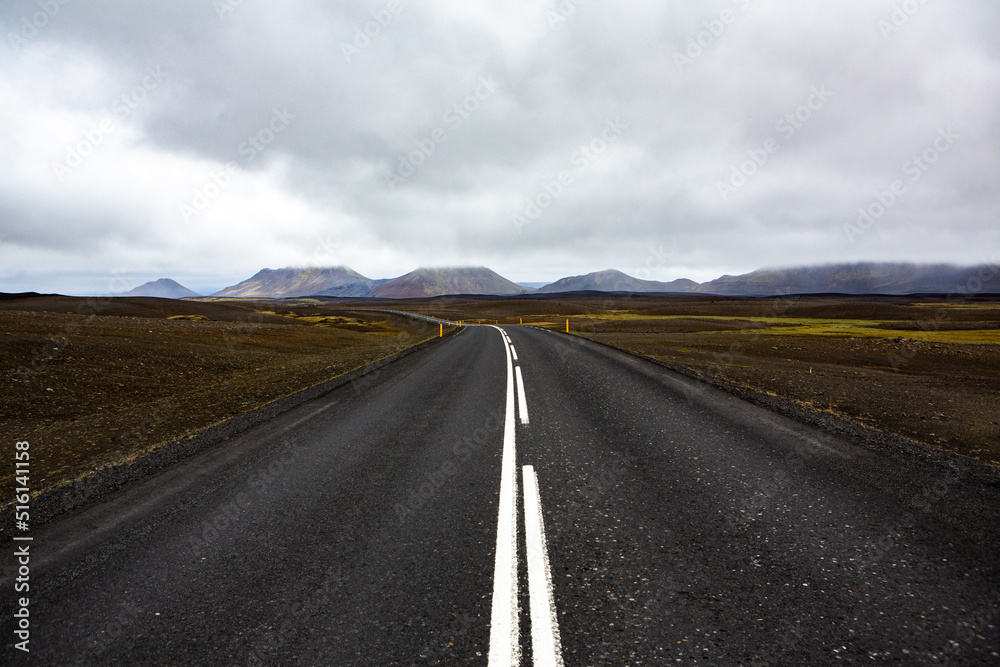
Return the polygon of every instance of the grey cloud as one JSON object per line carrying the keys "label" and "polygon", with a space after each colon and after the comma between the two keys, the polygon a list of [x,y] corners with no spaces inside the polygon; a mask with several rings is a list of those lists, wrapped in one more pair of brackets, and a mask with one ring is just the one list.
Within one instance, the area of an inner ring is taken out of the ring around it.
{"label": "grey cloud", "polygon": [[[561,261],[568,272],[643,265],[649,247],[669,246],[671,257],[652,278],[670,279],[671,266],[734,272],[762,265],[868,259],[976,262],[983,238],[994,242],[1000,196],[995,187],[1000,149],[1000,39],[994,31],[1000,12],[994,4],[974,0],[925,4],[895,27],[893,1],[787,4],[771,0],[658,3],[583,3],[550,24],[559,2],[419,3],[401,0],[387,20],[388,2],[238,3],[220,19],[210,2],[143,3],[69,2],[17,52],[4,53],[0,68],[36,68],[22,73],[49,84],[59,76],[51,64],[25,55],[45,46],[68,58],[89,57],[103,73],[102,99],[128,89],[146,66],[159,64],[170,76],[129,120],[141,150],[202,165],[239,161],[248,178],[275,173],[268,190],[300,201],[328,221],[319,229],[292,219],[272,220],[287,238],[299,223],[304,255],[317,232],[371,240],[373,256],[406,257],[415,264],[449,263],[474,255],[499,270],[526,272]],[[11,234],[7,242],[63,248],[72,239],[110,235],[141,248],[180,232],[162,221],[184,192],[165,192],[146,215],[103,198],[44,213],[51,224]],[[876,193],[902,177],[904,162],[933,143],[938,129],[951,126],[962,136],[859,242],[847,243],[842,229]],[[618,117],[630,128],[519,234],[511,221],[561,170],[573,170],[573,152],[598,136],[606,119]],[[5,226],[23,225],[48,210],[43,202],[0,191]],[[239,147],[268,127],[276,109],[287,109],[296,117],[251,161]],[[718,186],[771,140],[779,146],[724,202]],[[455,125],[446,114],[474,94],[484,76],[501,84]],[[6,32],[39,9],[37,3],[17,0],[1,10]],[[433,149],[394,190],[385,176],[429,144]],[[818,88],[833,93],[805,121],[793,119]],[[63,109],[80,111],[74,96],[95,96],[60,82]],[[353,42],[381,11],[376,35]],[[236,186],[226,193],[228,207],[239,203]],[[178,256],[177,271],[190,270],[189,261]]]}

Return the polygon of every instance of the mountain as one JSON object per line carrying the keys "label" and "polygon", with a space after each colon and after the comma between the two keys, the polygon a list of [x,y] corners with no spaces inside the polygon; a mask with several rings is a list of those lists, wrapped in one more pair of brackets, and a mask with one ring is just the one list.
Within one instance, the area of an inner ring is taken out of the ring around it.
{"label": "mountain", "polygon": [[362,297],[369,296],[374,286],[384,282],[370,279],[344,266],[323,268],[298,268],[264,269],[248,279],[217,292],[212,296],[225,297],[276,298],[310,296],[327,296]]}
{"label": "mountain", "polygon": [[563,278],[555,282],[538,289],[538,293],[548,293],[582,291],[622,292],[688,292],[698,287],[698,283],[685,279],[680,279],[669,282],[650,281],[638,279],[616,270],[610,269],[583,275]]}
{"label": "mountain", "polygon": [[[666,282],[640,280],[616,270],[608,270],[564,278],[536,289],[511,282],[486,267],[421,268],[391,280],[372,280],[347,267],[263,269],[251,278],[222,290],[212,296],[227,297],[273,298],[313,296],[407,298],[462,294],[479,295],[514,295],[532,293],[548,294],[579,291],[622,292],[695,293],[729,296],[760,296],[817,293],[876,294],[951,293],[964,286],[979,284],[978,269],[942,264],[926,265],[902,263],[852,263],[777,269],[762,269],[741,275],[726,275],[702,284],[683,279]],[[163,279],[138,287],[127,295],[178,298],[198,295],[170,280]]]}
{"label": "mountain", "polygon": [[854,263],[779,269],[763,269],[739,276],[725,275],[715,280],[703,283],[696,288],[697,292],[731,296],[762,296],[784,294],[827,293],[866,294],[951,293],[968,284],[976,284],[978,268],[966,268],[944,264],[929,265],[906,263]]}
{"label": "mountain", "polygon": [[162,278],[158,280],[148,282],[133,289],[123,294],[123,296],[136,297],[154,297],[176,299],[202,296],[171,279]]}
{"label": "mountain", "polygon": [[389,298],[406,298],[465,294],[488,295],[512,295],[529,293],[534,290],[516,284],[485,267],[463,267],[461,268],[420,268],[397,278],[386,281],[372,290],[371,296]]}

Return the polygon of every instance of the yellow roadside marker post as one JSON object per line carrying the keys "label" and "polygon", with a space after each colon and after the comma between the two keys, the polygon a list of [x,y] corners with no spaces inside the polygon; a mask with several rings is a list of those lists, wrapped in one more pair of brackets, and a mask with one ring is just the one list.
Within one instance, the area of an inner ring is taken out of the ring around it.
{"label": "yellow roadside marker post", "polygon": [[523,317],[520,317],[519,320],[519,322],[522,326],[523,324]]}
{"label": "yellow roadside marker post", "polygon": [[443,323],[439,323],[440,330],[439,333],[439,337],[443,337]]}

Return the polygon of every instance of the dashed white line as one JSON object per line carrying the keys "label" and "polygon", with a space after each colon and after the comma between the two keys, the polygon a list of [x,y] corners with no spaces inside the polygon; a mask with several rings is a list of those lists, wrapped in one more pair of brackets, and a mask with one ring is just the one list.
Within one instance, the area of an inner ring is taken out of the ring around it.
{"label": "dashed white line", "polygon": [[518,361],[518,357],[517,356],[516,351],[512,344],[510,346],[510,351],[512,355],[514,361]]}
{"label": "dashed white line", "polygon": [[[507,387],[497,531],[493,595],[492,599],[490,645],[488,665],[515,667],[520,663],[519,620],[517,578],[517,478],[516,473],[513,364],[508,346],[505,341],[505,354],[507,361]],[[503,334],[506,342],[507,335],[498,327],[494,327]]]}
{"label": "dashed white line", "polygon": [[515,367],[517,390],[518,405],[520,422],[524,425],[529,423],[529,419],[525,393],[520,364]]}
{"label": "dashed white line", "polygon": [[563,667],[563,662],[555,604],[537,480],[532,466],[528,465],[522,467],[523,476],[525,528],[533,661],[534,667]]}

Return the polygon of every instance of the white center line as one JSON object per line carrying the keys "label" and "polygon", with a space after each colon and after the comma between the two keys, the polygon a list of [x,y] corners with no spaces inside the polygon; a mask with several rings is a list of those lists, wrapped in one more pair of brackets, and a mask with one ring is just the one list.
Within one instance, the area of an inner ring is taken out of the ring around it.
{"label": "white center line", "polygon": [[510,350],[514,361],[518,361],[518,357],[517,356],[516,351],[512,344],[510,346]]}
{"label": "white center line", "polygon": [[523,477],[525,526],[533,663],[535,667],[562,667],[564,663],[561,653],[560,638],[549,563],[537,480],[532,466],[526,465],[522,467]]}
{"label": "white center line", "polygon": [[526,403],[526,399],[520,364],[515,367],[517,390],[518,405],[520,422],[524,425],[529,423],[528,411]]}
{"label": "white center line", "polygon": [[517,579],[517,483],[515,449],[514,394],[513,365],[505,333],[500,327],[495,327],[504,335],[507,364],[507,388],[497,531],[493,595],[492,600],[489,665],[509,667],[516,667],[520,664],[519,621]]}

